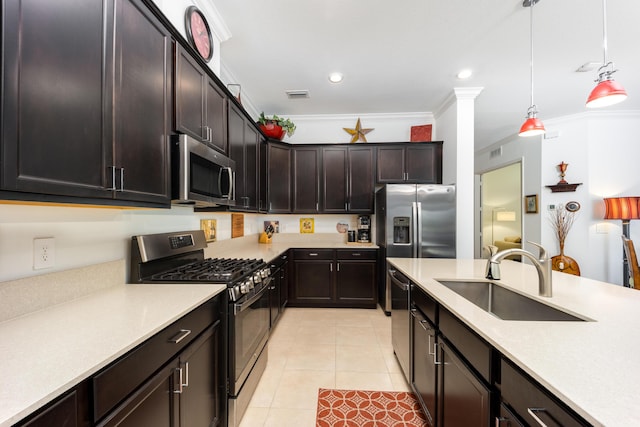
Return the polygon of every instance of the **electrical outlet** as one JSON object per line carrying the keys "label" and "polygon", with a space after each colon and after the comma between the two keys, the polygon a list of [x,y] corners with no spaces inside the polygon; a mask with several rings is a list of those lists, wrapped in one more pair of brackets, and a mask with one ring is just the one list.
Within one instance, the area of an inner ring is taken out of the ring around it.
{"label": "electrical outlet", "polygon": [[34,256],[33,261],[33,269],[36,270],[40,269],[51,268],[55,266],[55,242],[54,238],[35,238],[34,241],[33,252]]}

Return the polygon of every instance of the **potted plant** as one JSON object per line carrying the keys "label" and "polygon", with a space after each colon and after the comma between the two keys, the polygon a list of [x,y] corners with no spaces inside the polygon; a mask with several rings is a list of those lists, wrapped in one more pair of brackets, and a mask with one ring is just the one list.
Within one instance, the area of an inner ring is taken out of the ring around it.
{"label": "potted plant", "polygon": [[276,115],[270,116],[265,116],[263,111],[261,113],[258,122],[261,129],[268,137],[280,140],[284,138],[285,134],[291,136],[294,134],[296,127],[292,121],[288,119],[282,118]]}

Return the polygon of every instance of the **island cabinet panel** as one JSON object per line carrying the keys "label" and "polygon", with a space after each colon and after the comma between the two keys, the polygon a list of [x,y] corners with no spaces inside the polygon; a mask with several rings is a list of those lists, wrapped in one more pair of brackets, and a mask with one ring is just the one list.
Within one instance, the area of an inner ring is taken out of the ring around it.
{"label": "island cabinet panel", "polygon": [[292,183],[291,169],[292,161],[292,149],[287,145],[269,142],[267,150],[268,161],[267,170],[267,175],[268,211],[272,213],[291,213],[292,209],[292,193],[291,195]]}
{"label": "island cabinet panel", "polygon": [[171,105],[171,38],[168,31],[140,0],[110,0],[98,1],[64,0],[54,2],[43,0],[3,1],[2,104],[2,189],[13,193],[5,193],[6,197],[15,199],[109,204],[169,206],[169,140]]}
{"label": "island cabinet panel", "polygon": [[356,250],[338,249],[293,249],[293,277],[289,284],[290,290],[288,302],[290,306],[313,307],[342,307],[375,308],[377,303],[377,251],[373,249]]}
{"label": "island cabinet panel", "polygon": [[377,176],[376,180],[378,184],[391,183],[415,183],[438,184],[442,183],[442,142],[432,142],[428,143],[389,144],[386,146],[381,146],[377,148]]}
{"label": "island cabinet panel", "polygon": [[500,362],[501,375],[500,386],[502,405],[506,407],[508,412],[503,418],[515,418],[521,420],[523,425],[535,425],[587,426],[591,425],[572,410],[562,403],[542,386],[512,363],[503,357]]}

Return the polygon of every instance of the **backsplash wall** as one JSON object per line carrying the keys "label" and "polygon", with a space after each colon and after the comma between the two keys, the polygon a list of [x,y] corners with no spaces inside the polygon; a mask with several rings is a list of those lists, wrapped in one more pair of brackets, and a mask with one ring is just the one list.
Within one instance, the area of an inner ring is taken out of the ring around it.
{"label": "backsplash wall", "polygon": [[[173,207],[169,209],[126,210],[105,208],[18,205],[12,204],[0,204],[0,282],[38,275],[122,259],[129,259],[130,241],[131,235],[157,233],[196,229],[200,229],[200,219],[215,219],[217,223],[217,241],[231,239],[231,213],[194,213],[191,207]],[[244,235],[255,234],[263,230],[263,221],[280,221],[280,233],[299,233],[300,218],[314,218],[316,233],[337,233],[336,225],[339,221],[355,229],[357,215],[272,215],[244,214]],[[55,267],[39,270],[33,270],[33,238],[55,237]]]}

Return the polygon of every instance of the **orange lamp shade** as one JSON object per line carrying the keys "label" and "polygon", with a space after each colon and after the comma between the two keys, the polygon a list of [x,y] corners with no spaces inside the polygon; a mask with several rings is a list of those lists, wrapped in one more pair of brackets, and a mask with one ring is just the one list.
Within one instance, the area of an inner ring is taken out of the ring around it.
{"label": "orange lamp shade", "polygon": [[545,128],[541,120],[536,117],[529,117],[520,128],[519,136],[526,137],[544,134],[545,132]]}
{"label": "orange lamp shade", "polygon": [[606,79],[599,82],[589,95],[586,105],[589,108],[598,108],[616,104],[623,101],[627,98],[627,93],[620,83],[614,80]]}
{"label": "orange lamp shade", "polygon": [[604,219],[618,219],[623,220],[640,219],[640,197],[617,197],[615,198],[604,198],[605,206],[605,215]]}

